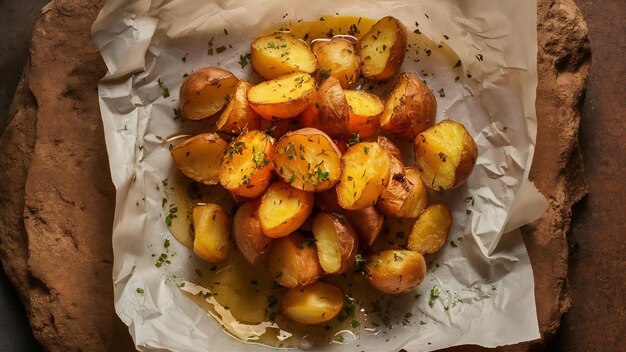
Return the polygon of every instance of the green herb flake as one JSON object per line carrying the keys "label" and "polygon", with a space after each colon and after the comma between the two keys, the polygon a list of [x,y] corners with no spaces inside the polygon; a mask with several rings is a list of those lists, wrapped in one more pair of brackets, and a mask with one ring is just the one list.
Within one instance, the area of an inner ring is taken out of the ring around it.
{"label": "green herb flake", "polygon": [[168,98],[170,95],[169,89],[161,79],[159,78],[157,81],[158,84],[161,90],[162,90],[162,94],[163,98]]}
{"label": "green herb flake", "polygon": [[358,132],[354,132],[353,131],[352,136],[347,142],[348,147],[356,144],[360,142],[360,135]]}
{"label": "green herb flake", "polygon": [[267,307],[270,308],[274,307],[278,302],[278,299],[273,295],[271,295],[267,297]]}
{"label": "green herb flake", "polygon": [[355,258],[355,262],[358,268],[358,266],[360,266],[366,262],[366,261],[362,255],[361,253],[358,253]]}
{"label": "green herb flake", "polygon": [[139,286],[136,290],[137,293],[143,295],[144,293],[145,292],[143,288],[139,288]]}
{"label": "green herb flake", "polygon": [[167,238],[164,242],[163,246],[165,247],[163,248],[169,248],[171,243],[170,242],[169,238],[168,240]]}
{"label": "green herb flake", "polygon": [[356,328],[360,327],[360,323],[356,320],[352,320],[351,322],[351,326],[352,328]]}
{"label": "green herb flake", "polygon": [[441,88],[438,92],[440,97],[444,97],[446,96],[444,88]]}
{"label": "green herb flake", "polygon": [[248,64],[251,58],[251,54],[249,53],[247,53],[243,55],[240,55],[239,63],[242,69],[244,69]]}
{"label": "green herb flake", "polygon": [[366,146],[364,148],[364,152],[367,156],[368,155],[370,148]]}
{"label": "green herb flake", "polygon": [[223,46],[221,46],[217,48],[216,47],[216,51],[217,53],[221,53],[225,51],[226,51],[227,48],[226,47],[222,45]]}
{"label": "green herb flake", "polygon": [[428,303],[429,307],[433,308],[434,302],[439,296],[440,294],[440,289],[435,285],[436,286],[433,286],[430,292],[430,295]]}

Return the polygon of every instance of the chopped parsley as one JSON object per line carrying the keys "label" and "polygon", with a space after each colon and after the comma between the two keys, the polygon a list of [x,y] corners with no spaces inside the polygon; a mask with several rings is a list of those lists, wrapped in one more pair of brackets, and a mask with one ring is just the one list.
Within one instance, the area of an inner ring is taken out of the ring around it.
{"label": "chopped parsley", "polygon": [[136,290],[137,293],[140,294],[144,294],[144,292],[145,292],[143,288],[139,288],[139,286]]}
{"label": "chopped parsley", "polygon": [[429,307],[433,307],[434,303],[435,300],[439,297],[440,293],[440,289],[435,285],[436,286],[433,286],[430,292],[430,295],[428,303]]}
{"label": "chopped parsley", "polygon": [[351,146],[356,144],[360,142],[360,136],[358,132],[354,132],[353,131],[352,136],[347,142],[347,146]]}
{"label": "chopped parsley", "polygon": [[161,90],[162,90],[162,94],[163,98],[167,98],[170,96],[169,89],[161,79],[159,78],[157,81],[158,84]]}
{"label": "chopped parsley", "polygon": [[243,55],[240,55],[239,63],[242,69],[244,69],[248,64],[251,58],[251,54],[249,53],[247,53]]}

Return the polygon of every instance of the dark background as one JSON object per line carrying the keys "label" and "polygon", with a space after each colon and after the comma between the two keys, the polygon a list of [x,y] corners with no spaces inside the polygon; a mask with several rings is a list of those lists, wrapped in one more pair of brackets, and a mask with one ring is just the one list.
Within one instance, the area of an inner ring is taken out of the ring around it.
{"label": "dark background", "polygon": [[[575,0],[588,23],[592,50],[592,63],[587,92],[583,107],[583,118],[580,130],[580,141],[590,192],[573,210],[572,228],[568,238],[570,249],[569,279],[573,301],[572,309],[564,316],[558,335],[549,345],[548,350],[559,351],[571,351],[614,350],[624,346],[626,317],[624,283],[626,279],[626,217],[625,204],[626,184],[621,173],[626,165],[626,136],[624,132],[626,120],[626,38],[625,31],[626,0]],[[8,110],[27,58],[33,24],[46,0],[0,0],[0,132],[4,130],[8,122]],[[24,310],[4,271],[0,269],[0,352],[36,351],[40,350],[31,333]]]}

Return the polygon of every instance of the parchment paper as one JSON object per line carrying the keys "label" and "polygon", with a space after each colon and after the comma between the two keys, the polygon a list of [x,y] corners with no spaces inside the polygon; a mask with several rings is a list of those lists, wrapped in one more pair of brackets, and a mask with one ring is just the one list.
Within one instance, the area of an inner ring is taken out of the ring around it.
{"label": "parchment paper", "polygon": [[[338,14],[376,18],[391,14],[401,20],[410,32],[416,28],[437,43],[444,42],[457,53],[463,64],[457,71],[435,51],[418,62],[407,58],[403,69],[422,76],[438,98],[438,120],[449,118],[463,122],[478,143],[478,162],[466,185],[446,193],[440,198],[452,208],[454,220],[448,243],[436,258],[438,266],[431,268],[425,281],[415,291],[421,294],[414,305],[413,316],[408,325],[395,327],[393,340],[385,341],[388,336],[375,336],[343,344],[330,344],[323,349],[349,351],[432,350],[462,344],[474,344],[491,347],[539,338],[535,306],[532,270],[518,228],[542,215],[547,204],[527,178],[532,160],[536,135],[535,94],[537,80],[536,63],[536,2],[491,0],[387,1],[226,0],[216,1],[182,0],[167,1],[109,0],[93,26],[93,37],[109,70],[99,86],[99,97],[113,181],[117,191],[113,238],[115,259],[113,277],[116,311],[129,328],[138,350],[212,351],[263,350],[270,348],[242,344],[227,335],[209,315],[184,296],[176,284],[190,276],[188,262],[196,260],[190,251],[172,239],[167,265],[156,268],[154,256],[170,236],[162,208],[163,189],[157,187],[174,170],[167,146],[161,139],[180,131],[181,121],[173,119],[173,109],[178,107],[178,90],[184,74],[209,64],[226,68],[242,79],[252,74],[250,64],[243,70],[238,62],[240,55],[249,52],[250,41],[262,30],[287,20],[314,20],[322,16]],[[213,37],[216,46],[227,45],[225,52],[207,56],[207,42]],[[436,285],[442,294],[428,307],[429,291]],[[166,98],[158,82],[170,89]],[[446,97],[436,94],[443,87]]]}

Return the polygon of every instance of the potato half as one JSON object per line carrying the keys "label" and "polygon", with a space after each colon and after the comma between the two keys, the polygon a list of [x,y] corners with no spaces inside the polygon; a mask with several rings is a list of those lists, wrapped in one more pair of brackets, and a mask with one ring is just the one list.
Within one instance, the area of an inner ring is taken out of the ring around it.
{"label": "potato half", "polygon": [[314,203],[314,193],[296,189],[280,179],[271,184],[263,196],[261,202],[259,209],[259,214],[262,230],[268,237],[277,238],[287,236],[299,228],[307,219],[313,209]]}
{"label": "potato half", "polygon": [[328,213],[318,213],[313,220],[312,229],[313,235],[316,241],[317,252],[320,264],[326,274],[341,274],[347,271],[354,266],[356,256],[359,246],[358,238],[354,230],[346,218],[341,215]]}
{"label": "potato half", "polygon": [[196,255],[207,262],[214,263],[219,263],[225,261],[228,257],[231,247],[230,235],[231,225],[231,221],[230,217],[219,205],[213,204],[202,205],[193,209],[194,240],[193,245],[193,250]]}
{"label": "potato half", "polygon": [[375,204],[379,196],[389,182],[391,162],[388,154],[378,143],[372,142],[362,142],[352,146],[348,150],[342,157],[342,162],[343,170],[340,181],[336,188],[337,192],[339,205],[345,209],[351,210],[367,208]]}
{"label": "potato half", "polygon": [[289,318],[301,324],[311,325],[314,324],[320,324],[331,320],[340,313],[344,305],[344,293],[339,287],[325,282],[318,281],[301,288],[293,288],[286,291],[281,298],[281,302],[282,312]]}
{"label": "potato half", "polygon": [[183,117],[192,120],[198,120],[207,118],[219,112],[228,102],[234,93],[238,79],[231,72],[215,67],[207,67],[202,69],[195,71],[186,77],[180,88],[180,111]]}
{"label": "potato half", "polygon": [[426,186],[434,190],[443,191],[450,189],[464,182],[470,176],[477,159],[477,145],[469,133],[461,123],[449,120],[444,120],[423,132],[415,138],[414,147],[416,165]]}
{"label": "potato half", "polygon": [[403,159],[402,154],[399,148],[396,144],[386,137],[384,136],[378,136],[377,139],[377,143],[381,145],[391,156],[395,157],[403,163]]}
{"label": "potato half", "polygon": [[392,76],[398,71],[402,64],[404,59],[407,46],[407,35],[405,27],[400,21],[393,17],[387,16],[378,21],[362,38],[359,44],[359,55],[362,66],[362,74],[368,78],[378,80],[384,80]]}
{"label": "potato half", "polygon": [[227,142],[214,133],[205,133],[190,138],[172,148],[171,155],[175,163],[184,175],[198,182],[209,185],[216,185],[219,181],[219,166],[228,146]]}
{"label": "potato half", "polygon": [[316,93],[316,84],[313,78],[307,73],[293,73],[263,82],[250,88],[248,92],[248,100],[251,107],[255,111],[262,117],[271,121],[277,119],[289,119],[294,117],[302,112],[314,101]]}
{"label": "potato half", "polygon": [[434,125],[436,116],[437,103],[433,94],[427,86],[419,79],[414,75],[406,72],[401,74],[392,91],[387,101],[383,112],[380,119],[381,124],[381,128],[402,137],[412,140],[421,132]]}
{"label": "potato half", "polygon": [[343,90],[338,80],[331,76],[321,83],[319,87],[316,105],[319,112],[318,118],[319,128],[330,136],[337,137],[343,136],[348,134],[349,118],[349,107]]}
{"label": "potato half", "polygon": [[284,33],[277,33],[258,38],[251,43],[251,63],[253,68],[262,76],[267,79],[273,79],[288,74],[296,72],[305,72],[311,74],[317,70],[317,59],[307,44],[290,34]]}
{"label": "potato half", "polygon": [[311,128],[303,128],[286,134],[277,142],[274,160],[274,168],[280,177],[295,188],[307,191],[322,191],[333,187],[338,181],[341,176],[341,155],[337,147],[328,135],[319,130]]}
{"label": "potato half", "polygon": [[248,105],[247,94],[251,86],[252,85],[242,80],[237,83],[234,94],[229,101],[216,123],[217,130],[238,134],[245,131],[258,130],[260,125],[260,116]]}
{"label": "potato half", "polygon": [[381,251],[381,253],[368,257],[365,264],[366,280],[368,283],[381,292],[389,294],[400,294],[408,292],[412,290],[422,282],[426,274],[426,263],[424,258],[420,253],[406,250],[392,250]]}
{"label": "potato half", "polygon": [[320,265],[313,239],[306,238],[301,234],[297,232],[285,237],[275,240],[272,246],[269,258],[268,267],[270,272],[276,281],[281,285],[288,288],[301,287],[308,285],[316,281],[319,277],[323,275],[323,271]]}
{"label": "potato half", "polygon": [[236,245],[243,256],[250,264],[255,265],[264,262],[270,251],[273,239],[265,235],[262,230],[258,211],[261,201],[259,198],[245,202],[241,205],[236,212],[233,219],[233,228],[232,232]]}
{"label": "potato half", "polygon": [[312,49],[317,58],[319,69],[318,73],[321,79],[324,79],[331,76],[338,80],[342,88],[349,89],[354,82],[359,78],[360,67],[360,63],[353,43],[343,38],[336,37],[328,41],[318,41],[313,44]]}
{"label": "potato half", "polygon": [[424,211],[412,227],[408,237],[407,249],[424,254],[431,254],[437,252],[445,244],[452,222],[452,215],[450,209],[444,204],[433,204]]}
{"label": "potato half", "polygon": [[375,206],[386,215],[391,217],[402,218],[417,218],[424,210],[428,205],[428,197],[427,192],[420,175],[418,169],[405,169],[400,161],[396,157],[391,157],[392,164],[391,169],[392,176],[388,185],[381,194]]}
{"label": "potato half", "polygon": [[380,116],[384,109],[383,101],[375,95],[360,91],[350,90],[344,91],[349,108],[349,118],[348,131],[359,133],[360,138],[365,138],[370,137],[377,133],[380,125]]}
{"label": "potato half", "polygon": [[240,135],[230,143],[220,166],[220,182],[223,187],[233,193],[240,196],[250,198],[254,198],[261,195],[269,185],[272,177],[272,166],[271,161],[274,154],[274,139],[270,136],[260,131],[251,131]]}

